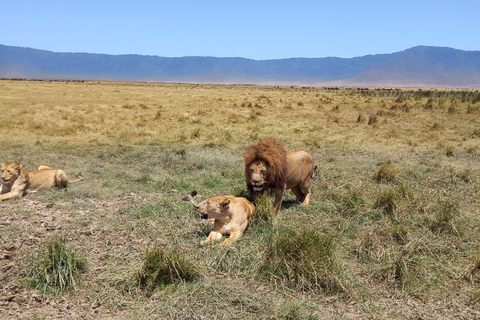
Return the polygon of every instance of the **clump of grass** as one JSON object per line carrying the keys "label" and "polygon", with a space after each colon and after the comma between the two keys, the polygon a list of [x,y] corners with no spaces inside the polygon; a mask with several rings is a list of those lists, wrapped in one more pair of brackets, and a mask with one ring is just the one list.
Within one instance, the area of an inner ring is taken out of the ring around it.
{"label": "clump of grass", "polygon": [[409,112],[411,108],[408,104],[409,103],[405,103],[401,108],[403,112],[408,113],[409,113]]}
{"label": "clump of grass", "polygon": [[455,224],[455,219],[459,214],[459,210],[456,204],[448,200],[442,201],[434,208],[433,218],[430,225],[431,230],[435,232],[448,233],[458,234],[459,233]]}
{"label": "clump of grass", "polygon": [[251,223],[255,225],[267,223],[271,223],[276,215],[272,202],[268,194],[264,193],[256,196],[255,201],[255,213],[253,223]]}
{"label": "clump of grass", "polygon": [[195,263],[188,259],[178,252],[173,252],[165,251],[162,249],[156,248],[151,251],[147,251],[142,267],[137,273],[135,279],[135,283],[142,289],[151,292],[156,288],[163,288],[170,284],[185,282],[190,282],[198,279],[201,275],[200,269]]}
{"label": "clump of grass", "polygon": [[357,122],[356,120],[357,123],[361,123],[365,121],[365,120],[364,116],[360,113],[357,118]]}
{"label": "clump of grass", "polygon": [[[465,267],[462,273],[464,278],[472,283],[478,282],[480,279],[480,250],[477,250],[471,259],[470,263]],[[477,298],[478,302],[480,302],[480,295],[478,295]]]}
{"label": "clump of grass", "polygon": [[433,100],[433,98],[429,98],[424,106],[424,109],[427,110],[433,109],[434,98]]}
{"label": "clump of grass", "polygon": [[474,130],[472,134],[472,137],[480,137],[480,128],[475,130]]}
{"label": "clump of grass", "polygon": [[472,106],[468,106],[467,109],[467,114],[471,114],[479,111],[480,109],[480,107],[478,106],[474,107]]}
{"label": "clump of grass", "polygon": [[375,115],[371,115],[369,116],[368,125],[376,125],[378,122],[377,116]]}
{"label": "clump of grass", "polygon": [[446,147],[445,151],[445,155],[448,157],[452,157],[454,155],[455,147],[451,145],[450,145]]}
{"label": "clump of grass", "polygon": [[398,196],[396,190],[391,189],[391,190],[384,191],[378,196],[374,205],[374,208],[382,210],[382,212],[389,216],[393,216],[392,217],[396,216],[397,206],[396,201],[397,203],[397,198]]}
{"label": "clump of grass", "polygon": [[420,266],[420,262],[414,254],[408,250],[400,250],[393,259],[385,264],[383,271],[386,280],[390,282],[398,285],[405,289],[408,287],[413,287],[417,288],[422,286],[424,279],[421,278],[417,272]]}
{"label": "clump of grass", "polygon": [[398,171],[394,165],[389,162],[385,162],[387,163],[382,164],[375,174],[374,179],[378,182],[393,182],[397,180]]}
{"label": "clump of grass", "polygon": [[87,267],[86,260],[82,254],[75,252],[73,248],[66,245],[63,236],[52,240],[45,245],[44,248],[30,256],[27,265],[26,277],[29,286],[40,290],[43,294],[47,293],[58,294],[68,289],[75,289],[78,276],[86,271]]}
{"label": "clump of grass", "polygon": [[361,191],[359,189],[349,188],[346,195],[340,199],[339,204],[339,209],[340,213],[344,216],[351,216],[355,215],[359,213],[361,209],[361,207],[365,205],[365,200],[362,195]]}
{"label": "clump of grass", "polygon": [[332,236],[321,234],[315,230],[310,230],[306,229],[298,231],[284,228],[273,230],[267,238],[265,256],[259,272],[269,280],[274,282],[279,285],[302,291],[311,291],[322,292],[328,294],[345,294],[346,291],[336,276],[338,269],[334,255],[335,245]]}
{"label": "clump of grass", "polygon": [[444,126],[441,124],[437,122],[436,122],[432,125],[431,129],[434,130],[440,130],[444,129]]}

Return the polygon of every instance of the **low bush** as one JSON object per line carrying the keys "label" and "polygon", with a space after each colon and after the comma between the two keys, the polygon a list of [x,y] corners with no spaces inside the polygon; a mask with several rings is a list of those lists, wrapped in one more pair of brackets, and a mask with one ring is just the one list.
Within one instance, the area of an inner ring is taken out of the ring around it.
{"label": "low bush", "polygon": [[135,283],[142,289],[148,292],[151,292],[157,288],[162,288],[170,284],[185,282],[190,282],[199,279],[201,275],[199,267],[192,261],[186,258],[178,252],[171,252],[156,248],[150,251],[147,251],[142,267],[137,273],[135,279]]}
{"label": "low bush", "polygon": [[392,182],[397,180],[398,171],[394,165],[388,162],[381,165],[374,176],[374,179],[378,182]]}
{"label": "low bush", "polygon": [[319,233],[318,231],[308,229],[297,231],[290,229],[281,228],[277,229],[272,229],[271,234],[267,238],[265,254],[263,263],[259,272],[269,280],[279,285],[302,291],[315,291],[333,295],[342,293],[346,293],[340,282],[336,276],[338,272],[338,268],[334,254],[335,245],[332,236]]}
{"label": "low bush", "polygon": [[43,249],[32,254],[27,262],[27,270],[25,273],[27,282],[30,287],[38,289],[44,294],[47,293],[57,294],[71,288],[75,288],[77,279],[79,275],[85,272],[87,267],[86,260],[81,254],[75,252],[73,248],[66,245],[64,237],[60,237],[52,240],[45,245]]}

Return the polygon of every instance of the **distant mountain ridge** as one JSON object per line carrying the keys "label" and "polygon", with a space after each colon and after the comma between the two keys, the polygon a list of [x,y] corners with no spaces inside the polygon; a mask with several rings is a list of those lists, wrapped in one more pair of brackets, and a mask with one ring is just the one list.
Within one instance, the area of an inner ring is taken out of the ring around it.
{"label": "distant mountain ridge", "polygon": [[0,77],[92,80],[152,81],[167,82],[220,83],[236,84],[335,85],[438,87],[457,87],[480,88],[480,51],[466,51],[442,47],[417,46],[397,53],[370,55],[352,58],[297,58],[266,60],[255,60],[242,58],[190,57],[171,58],[156,56],[134,55],[116,55],[81,53],[59,53],[35,49],[0,45]]}

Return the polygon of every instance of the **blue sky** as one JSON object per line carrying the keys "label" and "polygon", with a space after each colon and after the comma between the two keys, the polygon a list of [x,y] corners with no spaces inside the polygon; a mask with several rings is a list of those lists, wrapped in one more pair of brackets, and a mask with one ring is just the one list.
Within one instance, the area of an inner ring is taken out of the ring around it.
{"label": "blue sky", "polygon": [[114,54],[136,54],[172,57],[191,56],[241,57],[259,60],[299,57],[339,57],[348,58],[373,54],[398,52],[418,45],[442,46],[465,50],[480,50],[480,1],[408,0],[396,1],[380,0],[348,1],[344,0],[316,1],[299,0],[255,1],[245,0],[239,1],[217,0],[191,1],[185,0],[153,1],[90,0],[76,1],[1,0],[0,5],[0,44],[33,48],[59,52],[80,52]]}

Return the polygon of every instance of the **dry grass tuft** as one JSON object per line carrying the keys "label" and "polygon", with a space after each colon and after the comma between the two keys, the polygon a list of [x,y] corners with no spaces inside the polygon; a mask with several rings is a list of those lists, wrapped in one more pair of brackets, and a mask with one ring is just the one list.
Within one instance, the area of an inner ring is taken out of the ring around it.
{"label": "dry grass tuft", "polygon": [[76,281],[81,274],[85,273],[87,266],[85,257],[81,254],[77,253],[72,247],[66,245],[65,240],[62,236],[61,238],[56,238],[45,244],[43,249],[35,253],[31,254],[27,266],[25,273],[27,283],[32,287],[38,289],[44,294],[48,293],[57,294],[67,290],[76,288]]}
{"label": "dry grass tuft", "polygon": [[374,179],[378,182],[395,182],[398,178],[398,171],[396,167],[392,164],[389,162],[382,164],[375,174]]}
{"label": "dry grass tuft", "polygon": [[135,278],[135,283],[141,288],[149,293],[158,288],[164,288],[166,285],[178,283],[195,281],[201,277],[200,268],[192,261],[186,258],[179,252],[172,252],[157,248],[150,251],[147,251],[141,269],[137,274]]}
{"label": "dry grass tuft", "polygon": [[309,291],[311,290],[325,293],[331,295],[346,293],[341,283],[337,278],[338,271],[334,254],[335,246],[331,236],[321,234],[314,230],[303,229],[305,230],[295,231],[291,229],[280,228],[272,230],[270,235],[267,240],[266,246],[265,257],[262,265],[260,271],[266,278],[280,286],[285,286],[302,291]]}

